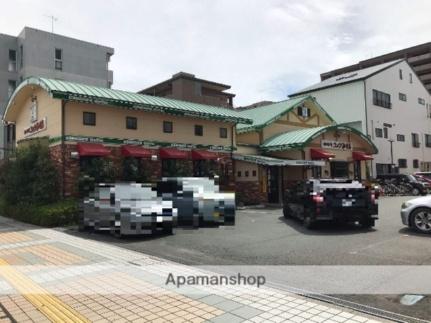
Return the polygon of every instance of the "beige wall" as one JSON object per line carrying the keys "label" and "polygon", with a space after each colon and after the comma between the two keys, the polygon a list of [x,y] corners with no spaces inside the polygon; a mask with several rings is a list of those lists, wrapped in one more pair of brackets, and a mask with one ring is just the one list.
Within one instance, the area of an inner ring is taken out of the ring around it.
{"label": "beige wall", "polygon": [[239,144],[243,143],[244,144],[251,144],[258,145],[259,143],[259,132],[246,132],[248,133],[236,134],[237,138],[237,143]]}
{"label": "beige wall", "polygon": [[[11,114],[11,118],[16,119],[11,121],[16,121],[16,141],[18,142],[24,139],[36,138],[49,136],[54,137],[61,135],[61,100],[51,98],[46,91],[45,91],[37,87],[34,91],[27,91],[26,96],[21,97],[19,102],[17,102],[17,109]],[[38,121],[46,117],[47,119],[47,128],[44,130],[29,136],[24,136],[24,129],[28,128],[31,125],[30,120],[30,116],[31,98],[32,94],[37,97]]]}
{"label": "beige wall", "polygon": [[[238,181],[244,182],[245,181],[257,181],[259,178],[258,165],[253,163],[246,162],[240,161],[235,161],[235,180]],[[247,171],[249,172],[249,176],[247,178],[245,175],[246,170]],[[256,176],[253,176],[253,171],[256,171]],[[238,172],[241,172],[241,177],[238,177]]]}
{"label": "beige wall", "polygon": [[237,145],[237,149],[236,153],[240,154],[249,155],[260,155],[260,154],[257,147],[245,146],[241,145]]}
{"label": "beige wall", "polygon": [[[128,139],[151,140],[168,142],[227,146],[231,146],[232,123],[210,121],[202,119],[178,117],[160,113],[121,109],[113,107],[93,105],[73,102],[66,103],[66,126],[65,133],[68,135],[74,135],[104,137],[111,137]],[[96,112],[96,126],[87,126],[83,125],[83,112]],[[138,119],[137,130],[126,129],[126,116],[135,117]],[[173,133],[163,133],[163,121],[173,121]],[[194,131],[194,125],[203,125],[203,136],[195,136]],[[228,138],[220,138],[219,133],[219,127],[227,127],[228,134]]]}

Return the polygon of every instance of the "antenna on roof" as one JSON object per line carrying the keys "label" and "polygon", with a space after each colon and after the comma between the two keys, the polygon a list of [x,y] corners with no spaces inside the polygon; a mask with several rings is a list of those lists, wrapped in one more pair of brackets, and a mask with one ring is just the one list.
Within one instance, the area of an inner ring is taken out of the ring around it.
{"label": "antenna on roof", "polygon": [[54,33],[54,22],[59,20],[58,19],[58,18],[53,15],[43,15],[46,17],[50,19],[51,19],[51,29],[52,31],[50,32]]}

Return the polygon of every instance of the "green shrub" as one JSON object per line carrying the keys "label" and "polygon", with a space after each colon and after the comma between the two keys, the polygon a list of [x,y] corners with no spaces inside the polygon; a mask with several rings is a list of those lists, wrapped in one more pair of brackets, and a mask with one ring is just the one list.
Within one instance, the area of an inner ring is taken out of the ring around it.
{"label": "green shrub", "polygon": [[78,202],[73,199],[67,199],[48,204],[35,206],[28,204],[23,204],[11,205],[6,203],[5,199],[0,199],[0,211],[1,215],[5,216],[24,222],[47,227],[62,226],[77,223],[79,211]]}
{"label": "green shrub", "polygon": [[58,173],[49,155],[48,147],[37,143],[26,147],[18,149],[15,160],[8,161],[2,169],[1,188],[1,192],[7,205],[28,204],[38,205],[55,202],[59,197],[59,180]]}

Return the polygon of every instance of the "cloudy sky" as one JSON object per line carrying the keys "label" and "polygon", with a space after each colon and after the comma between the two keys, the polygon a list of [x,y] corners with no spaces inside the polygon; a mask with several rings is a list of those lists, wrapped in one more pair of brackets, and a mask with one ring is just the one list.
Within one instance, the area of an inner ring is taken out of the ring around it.
{"label": "cloudy sky", "polygon": [[55,32],[64,35],[114,47],[116,52],[109,67],[114,70],[114,88],[136,91],[166,79],[178,71],[190,72],[199,77],[232,85],[231,93],[236,93],[235,105],[240,106],[263,100],[281,100],[294,91],[319,81],[319,73],[395,50],[431,41],[431,18],[431,1],[419,0],[261,0],[146,0],[41,0],[36,2],[28,0],[14,0],[2,5],[0,24],[0,33],[16,35],[25,25],[50,31],[52,22],[44,15],[53,15],[59,18],[55,25]]}

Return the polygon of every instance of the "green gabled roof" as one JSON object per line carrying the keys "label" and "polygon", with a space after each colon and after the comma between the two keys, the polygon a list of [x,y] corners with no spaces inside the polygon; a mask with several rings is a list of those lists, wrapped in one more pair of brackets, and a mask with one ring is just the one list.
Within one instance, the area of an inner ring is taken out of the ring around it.
{"label": "green gabled roof", "polygon": [[250,123],[253,121],[233,110],[229,109],[177,100],[146,95],[130,92],[105,88],[58,80],[35,77],[31,77],[24,80],[15,90],[8,103],[4,116],[6,118],[8,109],[18,92],[24,87],[28,85],[36,85],[41,87],[47,91],[53,98],[90,103],[120,107],[139,110],[155,111],[165,113],[214,120],[238,123]]}
{"label": "green gabled roof", "polygon": [[275,121],[288,112],[297,107],[301,105],[304,101],[308,100],[312,100],[321,111],[327,116],[330,121],[335,122],[317,102],[312,96],[302,96],[267,105],[240,111],[240,113],[243,117],[251,119],[253,121],[252,125],[239,123],[236,128],[238,133],[243,133],[251,131],[255,131],[263,128],[267,126]]}
{"label": "green gabled roof", "polygon": [[354,133],[359,136],[372,146],[373,154],[377,154],[378,150],[374,144],[369,138],[359,131],[351,127],[344,125],[329,125],[320,127],[310,128],[287,132],[280,134],[274,136],[264,141],[259,147],[264,151],[278,151],[294,149],[301,149],[307,147],[310,142],[321,134],[331,130],[343,130]]}

